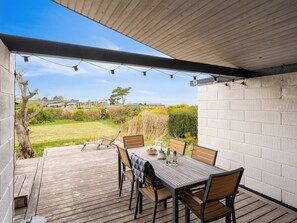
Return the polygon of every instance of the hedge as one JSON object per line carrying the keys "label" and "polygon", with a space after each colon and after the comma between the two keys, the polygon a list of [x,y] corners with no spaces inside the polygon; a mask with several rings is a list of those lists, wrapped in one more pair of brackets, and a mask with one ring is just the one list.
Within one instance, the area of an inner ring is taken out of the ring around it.
{"label": "hedge", "polygon": [[169,114],[168,127],[169,135],[173,137],[183,138],[191,136],[196,137],[197,135],[197,107],[193,106],[191,107],[178,109]]}

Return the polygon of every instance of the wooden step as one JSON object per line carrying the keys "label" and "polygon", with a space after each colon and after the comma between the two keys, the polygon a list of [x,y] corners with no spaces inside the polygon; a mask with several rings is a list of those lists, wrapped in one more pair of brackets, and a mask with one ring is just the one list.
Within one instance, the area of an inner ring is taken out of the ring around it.
{"label": "wooden step", "polygon": [[15,178],[14,183],[15,187],[14,194],[15,208],[19,208],[26,207],[28,203],[30,196],[34,180],[34,174],[23,174],[21,175],[16,175]]}

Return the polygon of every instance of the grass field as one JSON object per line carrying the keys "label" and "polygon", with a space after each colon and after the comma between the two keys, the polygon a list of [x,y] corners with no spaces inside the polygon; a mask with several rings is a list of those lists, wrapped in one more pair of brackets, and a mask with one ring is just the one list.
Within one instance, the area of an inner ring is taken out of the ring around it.
{"label": "grass field", "polygon": [[[87,121],[82,122],[67,120],[61,120],[63,121],[58,121],[28,126],[31,132],[30,138],[33,148],[35,152],[35,157],[41,157],[45,148],[57,147],[73,145],[79,145],[84,143],[88,141],[97,141],[101,135],[105,135],[114,136],[119,130],[121,126],[109,120],[94,121],[86,122]],[[147,145],[153,145],[155,140],[149,140],[144,143]],[[163,137],[162,139],[168,146],[169,137]],[[16,141],[16,151],[18,156],[19,152],[19,148],[17,144],[17,138]],[[185,154],[190,156],[191,152],[188,147]],[[121,140],[120,136],[118,140]]]}
{"label": "grass field", "polygon": [[[33,125],[29,126],[30,132],[31,130],[30,138],[33,148],[35,151],[35,157],[38,157],[42,156],[44,148],[83,144],[84,142],[89,141],[97,140],[102,135],[115,135],[119,130],[120,126],[114,123],[109,120],[103,120],[99,121],[88,122],[66,121],[57,121],[50,123],[45,123],[37,125]],[[18,146],[16,146],[17,153],[18,155],[19,150]]]}

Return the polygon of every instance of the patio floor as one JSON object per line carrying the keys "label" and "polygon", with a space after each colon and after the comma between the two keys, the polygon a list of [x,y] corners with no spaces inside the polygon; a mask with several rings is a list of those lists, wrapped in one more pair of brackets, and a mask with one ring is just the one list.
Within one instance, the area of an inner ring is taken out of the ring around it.
{"label": "patio floor", "polygon": [[[46,217],[49,222],[143,222],[151,222],[153,205],[144,198],[143,207],[143,213],[138,215],[139,219],[133,220],[133,211],[127,210],[128,206],[130,186],[128,182],[124,182],[122,198],[118,196],[117,168],[117,154],[115,149],[110,149],[96,150],[96,146],[89,145],[84,151],[80,151],[81,146],[74,146],[57,148],[53,148],[45,150],[44,157],[25,160],[18,160],[15,173],[17,175],[27,173],[35,173],[35,177],[31,196],[28,207],[15,210],[15,218],[16,222],[29,216],[40,215]],[[261,222],[297,223],[297,213],[262,198],[240,188],[240,192],[236,198],[236,213],[238,222]],[[161,205],[158,209],[156,222],[171,222],[171,199],[166,210]],[[184,210],[182,205],[180,205],[180,222],[184,222]],[[201,222],[193,215],[191,215],[192,222]],[[134,210],[135,204],[133,199],[132,207]]]}

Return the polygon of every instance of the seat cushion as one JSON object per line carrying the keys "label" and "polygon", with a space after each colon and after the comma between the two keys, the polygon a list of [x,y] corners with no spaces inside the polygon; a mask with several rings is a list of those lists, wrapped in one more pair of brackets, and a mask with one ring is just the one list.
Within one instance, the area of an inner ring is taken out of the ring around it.
{"label": "seat cushion", "polygon": [[[157,195],[158,199],[157,202],[168,199],[172,197],[172,193],[171,192],[168,188],[163,186],[156,190],[157,191]],[[140,188],[141,192],[145,195],[150,199],[155,202],[155,200],[154,189],[152,187],[146,186],[148,187]]]}
{"label": "seat cushion", "polygon": [[[204,217],[205,221],[209,221],[210,220],[219,218],[228,215],[232,210],[221,202],[217,201],[213,202],[211,202],[206,204],[204,213]],[[204,193],[205,192],[201,191],[200,192],[193,194],[185,193],[180,199],[188,208],[192,210],[192,212],[200,218],[201,216],[201,211],[200,213],[201,208],[200,204],[196,201],[194,197],[198,197],[202,202],[203,200]]]}

